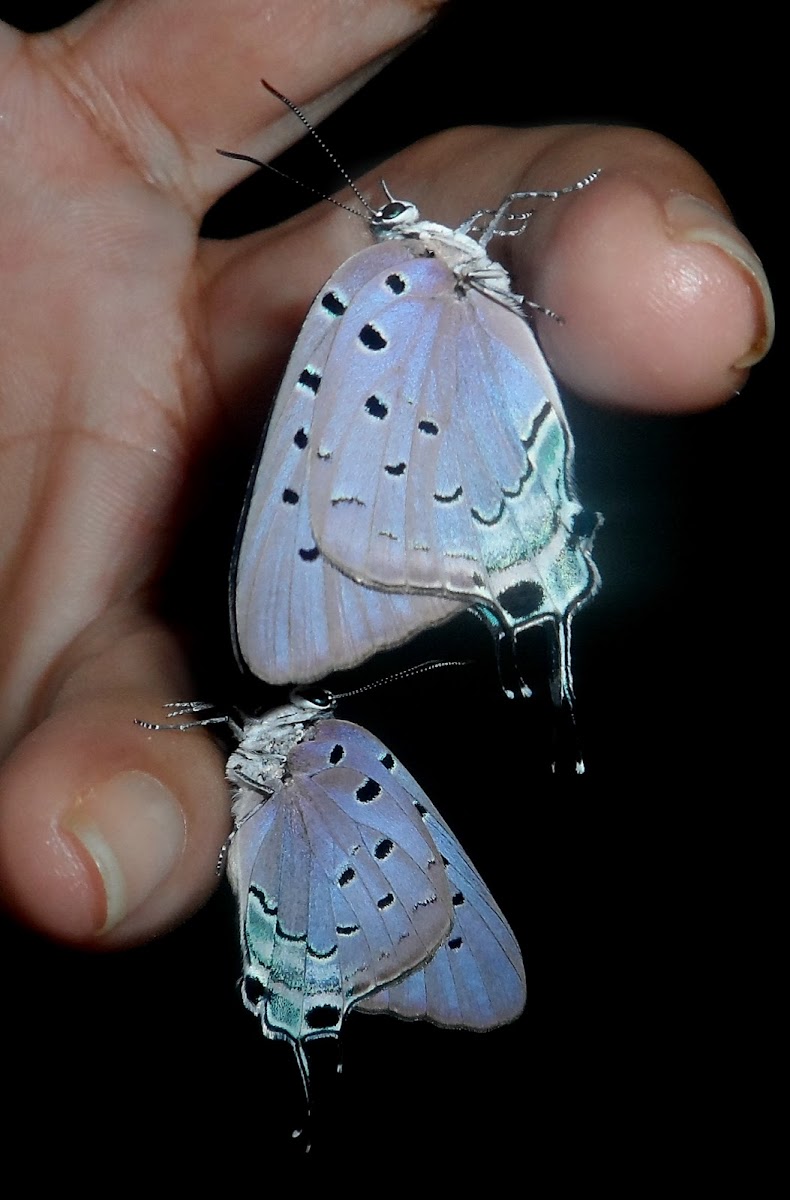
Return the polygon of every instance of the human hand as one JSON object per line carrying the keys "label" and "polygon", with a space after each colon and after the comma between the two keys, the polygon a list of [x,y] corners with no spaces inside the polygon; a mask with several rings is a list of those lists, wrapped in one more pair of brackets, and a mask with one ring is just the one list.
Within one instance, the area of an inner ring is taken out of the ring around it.
{"label": "human hand", "polygon": [[[194,0],[185,31],[182,6],[164,0],[91,10],[78,23],[36,41],[34,54],[13,30],[0,34],[0,111],[4,132],[0,384],[4,451],[3,640],[4,749],[11,755],[0,777],[0,860],[9,904],[53,937],[114,947],[148,938],[193,910],[214,886],[216,855],[230,825],[221,758],[209,738],[144,738],[132,722],[165,700],[193,694],[187,666],[175,638],[155,613],[149,592],[170,552],[190,465],[256,380],[274,377],[313,295],[334,268],[367,240],[364,225],[324,204],[265,234],[227,244],[199,242],[202,214],[244,170],[214,155],[217,146],[271,157],[301,133],[294,118],[254,86],[262,73],[293,95],[316,119],[361,83],[371,62],[423,22],[410,4],[387,0],[361,5],[367,20],[349,21],[349,4],[208,4]],[[395,193],[416,200],[425,216],[451,225],[515,188],[563,185],[599,167],[603,176],[585,193],[541,210],[526,236],[503,243],[518,290],[563,314],[565,325],[540,324],[540,338],[557,374],[581,395],[610,404],[665,411],[703,408],[724,400],[744,381],[747,366],[766,345],[766,319],[758,298],[759,269],[717,215],[726,211],[713,184],[684,152],[652,133],[589,126],[554,130],[455,130],[410,147],[383,170]],[[360,185],[377,196],[379,170]]]}

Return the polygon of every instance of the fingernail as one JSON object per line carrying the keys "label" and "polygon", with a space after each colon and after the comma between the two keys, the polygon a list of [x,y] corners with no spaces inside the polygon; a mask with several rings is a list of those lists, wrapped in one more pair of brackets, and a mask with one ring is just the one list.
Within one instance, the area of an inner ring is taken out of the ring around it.
{"label": "fingernail", "polygon": [[674,235],[685,241],[715,245],[736,262],[746,276],[759,303],[761,331],[751,346],[733,365],[736,369],[754,366],[766,355],[773,341],[775,324],[774,309],[770,288],[762,264],[749,243],[725,215],[699,198],[683,193],[676,193],[666,202],[665,207]]}
{"label": "fingernail", "polygon": [[104,935],[137,908],[172,871],[180,858],[186,840],[183,812],[175,797],[159,780],[143,772],[131,771],[117,776],[92,789],[79,799],[64,822],[65,827],[79,840],[96,865],[103,882],[106,898],[106,916],[99,933]]}

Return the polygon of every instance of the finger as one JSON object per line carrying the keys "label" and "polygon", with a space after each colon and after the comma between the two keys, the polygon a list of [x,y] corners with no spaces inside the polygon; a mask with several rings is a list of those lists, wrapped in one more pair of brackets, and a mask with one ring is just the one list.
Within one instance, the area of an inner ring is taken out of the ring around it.
{"label": "finger", "polygon": [[763,267],[745,237],[737,230],[716,187],[695,160],[665,138],[641,130],[589,128],[567,146],[559,137],[529,171],[579,178],[580,163],[594,159],[603,172],[597,183],[567,205],[559,200],[536,230],[535,238],[516,239],[519,268],[532,283],[534,297],[564,316],[565,326],[543,321],[539,327],[542,344],[557,371],[574,392],[605,403],[652,411],[697,411],[725,401],[744,385],[749,369],[767,353],[773,337],[773,305]]}
{"label": "finger", "polygon": [[0,73],[4,73],[13,56],[17,51],[23,40],[23,36],[19,32],[0,20]]}
{"label": "finger", "polygon": [[[699,410],[724,401],[744,383],[748,369],[770,346],[773,322],[770,292],[758,258],[733,225],[713,182],[683,150],[659,136],[643,131],[600,126],[526,131],[459,129],[419,143],[380,168],[397,196],[416,200],[424,217],[455,225],[477,208],[495,204],[506,194],[517,189],[561,187],[601,168],[601,177],[587,189],[552,203],[535,201],[536,214],[522,236],[494,240],[489,249],[507,260],[516,291],[562,315],[562,325],[538,315],[535,328],[556,374],[578,394],[602,403],[655,411]],[[259,392],[272,378],[265,373],[273,358],[281,358],[315,292],[344,258],[370,241],[362,224],[325,204],[243,246],[205,247],[212,280],[215,380],[233,392],[249,392],[257,376]],[[370,196],[379,192],[372,175],[360,183]]]}
{"label": "finger", "polygon": [[21,918],[52,937],[97,948],[127,945],[165,931],[197,908],[217,884],[216,858],[229,829],[229,805],[221,755],[206,732],[147,732],[135,724],[135,719],[162,720],[162,701],[192,696],[183,660],[170,635],[132,610],[120,609],[103,619],[74,648],[54,693],[43,700],[49,714],[22,743],[0,771],[0,876],[4,881],[4,900]]}
{"label": "finger", "polygon": [[[400,44],[423,28],[444,0],[282,0],[228,0],[220,6],[210,0],[139,0],[99,5],[70,25],[41,37],[50,46],[63,46],[58,74],[73,103],[89,114],[107,139],[124,146],[145,177],[176,191],[194,214],[201,214],[213,198],[225,191],[232,173],[214,152],[218,146],[272,157],[303,135],[298,122],[274,98],[263,93],[259,81],[265,76],[299,102],[321,98],[314,111],[325,116],[385,64]],[[249,171],[238,167],[236,178]]]}

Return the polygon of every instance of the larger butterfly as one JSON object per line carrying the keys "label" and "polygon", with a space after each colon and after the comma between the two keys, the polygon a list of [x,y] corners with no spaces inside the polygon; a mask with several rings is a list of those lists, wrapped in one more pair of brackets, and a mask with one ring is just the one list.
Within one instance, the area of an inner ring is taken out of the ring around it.
{"label": "larger butterfly", "polygon": [[[234,830],[227,853],[227,873],[238,900],[243,961],[242,994],[246,1007],[259,1017],[265,1036],[292,1044],[307,1088],[310,1073],[305,1047],[313,1039],[337,1036],[351,1008],[483,1031],[514,1020],[523,1009],[526,994],[523,961],[512,931],[475,868],[429,798],[385,746],[360,726],[333,718],[332,695],[318,691],[311,697],[295,692],[290,703],[235,728],[240,740],[227,765],[227,777],[236,790],[233,804]],[[200,725],[227,719],[197,717]],[[201,704],[179,709],[200,714]]]}
{"label": "larger butterfly", "polygon": [[368,219],[377,243],[348,259],[322,289],[308,313],[278,393],[242,525],[234,576],[235,631],[239,654],[255,675],[274,684],[310,682],[357,663],[475,605],[505,651],[513,647],[518,630],[546,621],[557,629],[557,695],[572,698],[569,640],[571,617],[599,588],[591,547],[599,516],[582,510],[573,485],[573,441],[554,381],[503,267],[488,257],[486,247],[509,216],[513,201],[540,196],[553,198],[588,185],[597,173],[560,192],[514,192],[494,211],[477,212],[456,229],[422,220],[414,204],[391,198]]}

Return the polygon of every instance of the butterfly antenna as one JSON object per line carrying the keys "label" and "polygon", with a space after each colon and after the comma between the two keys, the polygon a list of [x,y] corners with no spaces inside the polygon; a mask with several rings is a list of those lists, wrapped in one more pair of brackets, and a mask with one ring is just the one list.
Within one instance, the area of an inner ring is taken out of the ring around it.
{"label": "butterfly antenna", "polygon": [[287,97],[278,91],[264,79],[261,79],[262,86],[291,110],[303,124],[339,172],[360,202],[371,215],[375,215],[375,211],[362,194],[348,173],[302,111]]}
{"label": "butterfly antenna", "polygon": [[258,167],[266,169],[326,201],[360,218],[365,219],[363,215],[353,208],[326,195],[321,191],[275,167],[271,164],[245,154],[217,149],[217,153],[224,157],[250,163]]}
{"label": "butterfly antenna", "polygon": [[371,691],[398,681],[431,671],[446,668],[467,666],[471,665],[471,660],[433,660],[428,662],[410,667],[386,676],[382,679],[362,685],[357,688],[341,693],[331,693],[333,701],[338,701]]}

